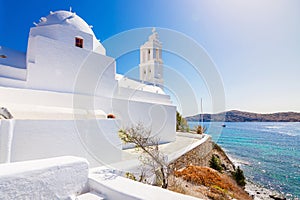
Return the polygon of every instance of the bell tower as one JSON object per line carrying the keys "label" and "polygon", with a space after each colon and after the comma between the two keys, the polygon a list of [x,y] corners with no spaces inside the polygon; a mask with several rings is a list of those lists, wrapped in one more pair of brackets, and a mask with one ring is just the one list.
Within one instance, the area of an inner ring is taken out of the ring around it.
{"label": "bell tower", "polygon": [[159,40],[158,33],[157,33],[155,28],[152,29],[152,34],[149,36],[148,41],[143,44],[140,48],[140,62],[139,66],[140,72],[140,80],[142,80],[142,82],[146,82],[151,83],[160,87],[163,88],[163,71],[162,50],[162,45],[160,41]]}

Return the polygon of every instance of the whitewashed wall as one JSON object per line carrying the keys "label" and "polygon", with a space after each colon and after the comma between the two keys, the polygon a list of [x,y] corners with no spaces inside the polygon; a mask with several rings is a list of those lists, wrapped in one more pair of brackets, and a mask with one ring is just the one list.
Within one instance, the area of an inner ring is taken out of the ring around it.
{"label": "whitewashed wall", "polygon": [[97,81],[101,76],[104,83],[100,85],[102,90],[96,93],[104,94],[107,90],[111,91],[115,84],[115,64],[114,59],[97,53],[88,51],[77,47],[68,45],[60,41],[56,41],[42,36],[36,36],[31,38],[33,47],[28,49],[28,58],[29,60],[27,68],[27,77],[28,87],[34,89],[73,93],[77,82],[79,81],[79,88],[74,92],[93,95],[95,93],[94,89],[91,94],[80,88],[91,82],[96,74]]}
{"label": "whitewashed wall", "polygon": [[116,116],[120,118],[121,122],[121,128],[131,127],[134,124],[141,123],[147,128],[151,130],[153,135],[160,139],[161,142],[170,142],[175,140],[176,128],[176,107],[174,106],[149,103],[136,101],[132,101],[124,99],[112,99],[112,111]]}
{"label": "whitewashed wall", "polygon": [[137,101],[129,99],[99,97],[95,98],[89,98],[85,96],[77,96],[73,99],[74,107],[79,110],[88,107],[96,109],[100,109],[107,113],[113,113],[120,121],[119,128],[126,128],[136,124],[141,123],[152,131],[152,134],[159,138],[161,142],[169,142],[175,140],[176,128],[176,107],[171,105],[166,105],[162,104],[152,103]]}
{"label": "whitewashed wall", "polygon": [[[153,103],[137,101],[131,99],[121,98],[97,97],[81,95],[77,95],[34,90],[29,90],[6,88],[0,88],[0,93],[2,94],[1,105],[6,107],[11,110],[13,115],[26,119],[24,113],[28,112],[28,119],[32,119],[29,108],[27,112],[26,109],[29,105],[55,107],[55,109],[64,108],[82,110],[86,109],[91,110],[102,110],[106,113],[112,113],[116,115],[117,119],[119,119],[118,123],[119,128],[124,128],[140,122],[147,126],[152,130],[153,134],[158,135],[162,142],[167,142],[175,140],[176,128],[176,107],[171,105],[158,104],[156,99]],[[22,110],[19,110],[15,105],[22,106]],[[81,118],[81,116],[75,114],[75,118]],[[41,108],[41,112],[45,112],[47,114],[45,109]],[[18,96],[22,96],[22,98],[17,98]]]}
{"label": "whitewashed wall", "polygon": [[0,163],[23,161],[28,160],[70,155],[75,156],[84,157],[90,162],[91,166],[99,166],[119,161],[121,158],[121,142],[117,136],[118,128],[116,125],[116,120],[104,119],[100,119],[96,120],[80,120],[76,121],[72,120],[2,120],[0,127],[0,156]]}
{"label": "whitewashed wall", "polygon": [[39,35],[40,36],[46,37],[55,40],[60,41],[67,45],[71,47],[75,46],[75,37],[80,37],[84,39],[83,48],[87,50],[97,50],[98,53],[105,55],[106,53],[105,49],[100,42],[96,39],[94,35],[84,32],[80,31],[69,26],[64,26],[60,24],[53,24],[55,25],[42,26],[34,27],[30,29],[30,33],[29,44],[32,43],[30,39],[34,37]]}
{"label": "whitewashed wall", "polygon": [[0,166],[0,199],[12,199],[16,200],[31,199],[50,199],[54,200],[65,199],[74,199],[79,194],[86,192],[88,189],[88,173],[89,169],[88,163],[85,159],[81,158],[66,156],[68,157],[63,157],[40,160],[2,164]]}
{"label": "whitewashed wall", "polygon": [[134,89],[121,87],[119,88],[118,89],[118,93],[116,96],[123,99],[128,99],[138,101],[143,101],[147,102],[152,103],[164,104],[171,105],[171,103],[170,96],[162,94],[145,91],[143,91],[140,89]]}

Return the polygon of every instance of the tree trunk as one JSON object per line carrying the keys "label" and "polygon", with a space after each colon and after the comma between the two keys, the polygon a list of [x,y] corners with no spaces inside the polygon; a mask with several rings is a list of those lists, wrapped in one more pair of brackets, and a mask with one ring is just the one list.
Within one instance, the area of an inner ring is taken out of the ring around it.
{"label": "tree trunk", "polygon": [[162,188],[166,189],[168,186],[168,181],[165,173],[164,172],[164,167],[161,167],[160,169],[162,176]]}

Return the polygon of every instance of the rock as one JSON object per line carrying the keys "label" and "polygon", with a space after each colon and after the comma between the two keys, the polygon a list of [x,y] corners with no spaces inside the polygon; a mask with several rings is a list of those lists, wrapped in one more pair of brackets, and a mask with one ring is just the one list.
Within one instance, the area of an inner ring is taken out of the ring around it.
{"label": "rock", "polygon": [[286,200],[286,198],[278,195],[274,195],[273,194],[269,195],[269,197],[275,200]]}

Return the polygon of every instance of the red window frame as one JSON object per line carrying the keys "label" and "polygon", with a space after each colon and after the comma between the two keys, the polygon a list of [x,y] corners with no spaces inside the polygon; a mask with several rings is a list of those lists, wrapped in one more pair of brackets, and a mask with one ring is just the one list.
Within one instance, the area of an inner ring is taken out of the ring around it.
{"label": "red window frame", "polygon": [[78,37],[76,37],[75,40],[75,46],[81,48],[83,48],[83,39]]}

